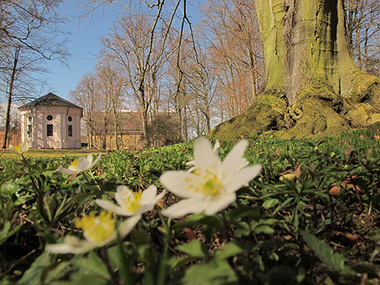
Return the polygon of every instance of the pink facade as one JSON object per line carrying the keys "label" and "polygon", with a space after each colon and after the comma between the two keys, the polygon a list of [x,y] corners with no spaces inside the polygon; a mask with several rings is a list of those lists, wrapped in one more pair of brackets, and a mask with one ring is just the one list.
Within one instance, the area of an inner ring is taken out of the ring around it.
{"label": "pink facade", "polygon": [[82,112],[83,109],[51,93],[50,93],[32,102],[20,107],[19,109],[21,113],[21,141],[31,143],[31,148],[49,148],[60,149],[81,148],[81,136],[80,131]]}

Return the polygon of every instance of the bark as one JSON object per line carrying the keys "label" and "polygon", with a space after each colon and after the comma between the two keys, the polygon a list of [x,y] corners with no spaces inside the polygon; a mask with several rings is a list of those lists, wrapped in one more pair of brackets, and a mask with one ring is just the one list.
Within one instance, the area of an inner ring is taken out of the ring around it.
{"label": "bark", "polygon": [[114,127],[115,144],[115,149],[118,150],[119,150],[118,137],[118,121],[116,109],[115,102],[115,98],[111,98],[112,104],[112,111],[114,122],[113,129]]}
{"label": "bark", "polygon": [[9,133],[10,131],[10,122],[11,120],[10,115],[13,97],[14,86],[17,69],[18,62],[20,49],[18,48],[17,48],[14,55],[14,59],[13,63],[11,76],[9,82],[8,98],[7,102],[7,106],[5,122],[5,129],[2,148],[6,148],[7,146]]}
{"label": "bark", "polygon": [[265,70],[265,83],[264,88],[252,106],[247,111],[213,130],[211,134],[222,137],[243,134],[247,132],[274,130],[284,138],[301,137],[321,133],[327,134],[347,130],[351,127],[365,126],[380,121],[380,116],[377,111],[380,107],[380,82],[378,78],[368,75],[357,67],[349,47],[349,39],[347,35],[343,0],[323,0],[309,1],[287,0],[255,0],[256,9],[263,47]]}

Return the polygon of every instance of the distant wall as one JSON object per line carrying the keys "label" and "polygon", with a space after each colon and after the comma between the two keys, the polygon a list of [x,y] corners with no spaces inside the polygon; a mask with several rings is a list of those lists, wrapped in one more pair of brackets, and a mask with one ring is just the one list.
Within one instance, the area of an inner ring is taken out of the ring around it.
{"label": "distant wall", "polygon": [[[143,145],[141,139],[141,133],[137,133],[135,134],[131,134],[119,135],[118,138],[119,149],[124,149],[141,148]],[[112,150],[116,150],[115,136],[111,135],[107,135],[106,138],[106,149]],[[93,140],[93,146],[91,147],[95,147],[101,149],[103,146],[103,141],[104,137],[102,136],[95,136]],[[88,143],[88,138],[84,139],[82,137],[82,142],[84,143]]]}
{"label": "distant wall", "polygon": [[[17,133],[11,134],[11,138],[8,145],[6,146],[13,145],[13,146],[21,144],[21,133],[19,130]],[[2,144],[4,137],[5,133],[4,132],[0,132],[0,141]],[[9,140],[9,136],[8,134],[8,138]]]}

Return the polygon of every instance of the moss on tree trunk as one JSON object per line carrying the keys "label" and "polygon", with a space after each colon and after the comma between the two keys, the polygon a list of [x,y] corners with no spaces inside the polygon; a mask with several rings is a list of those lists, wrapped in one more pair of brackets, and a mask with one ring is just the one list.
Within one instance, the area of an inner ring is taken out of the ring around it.
{"label": "moss on tree trunk", "polygon": [[380,79],[368,75],[358,68],[348,47],[343,0],[324,0],[308,1],[286,0],[255,0],[263,47],[265,70],[265,87],[251,107],[242,114],[218,126],[210,134],[220,137],[226,137],[235,136],[254,131],[263,132],[273,129],[279,135],[285,138],[305,137],[319,133],[327,134],[336,133],[348,130],[352,127],[361,127],[380,122]]}

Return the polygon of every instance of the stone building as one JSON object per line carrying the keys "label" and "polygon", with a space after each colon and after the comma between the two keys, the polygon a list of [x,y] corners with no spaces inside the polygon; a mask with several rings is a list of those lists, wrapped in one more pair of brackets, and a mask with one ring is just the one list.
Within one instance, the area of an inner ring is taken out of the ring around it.
{"label": "stone building", "polygon": [[81,148],[81,132],[80,134],[81,119],[83,115],[83,109],[80,107],[52,93],[48,93],[48,94],[32,101],[18,108],[21,114],[21,138],[22,142],[27,142],[31,143],[31,148],[43,148],[66,149]]}

